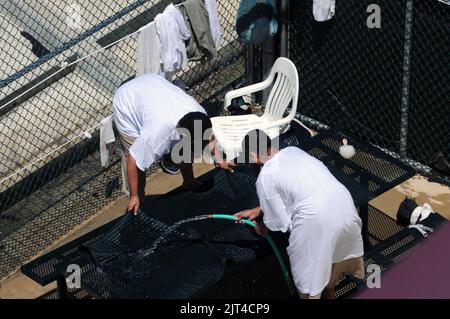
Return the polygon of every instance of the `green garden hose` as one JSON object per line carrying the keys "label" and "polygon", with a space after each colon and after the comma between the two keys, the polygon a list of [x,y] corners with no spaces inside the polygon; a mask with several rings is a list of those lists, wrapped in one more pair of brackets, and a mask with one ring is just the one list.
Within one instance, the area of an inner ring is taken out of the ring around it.
{"label": "green garden hose", "polygon": [[[273,250],[278,261],[285,279],[289,289],[290,293],[293,294],[295,293],[295,290],[291,280],[289,274],[288,270],[280,253],[275,243],[272,238],[268,234],[266,237]],[[218,219],[224,219],[228,220],[237,221],[236,217],[232,215],[220,214],[212,214],[207,216],[209,217],[207,218]],[[247,219],[241,219],[240,222],[242,222],[246,224],[255,228],[256,227],[256,223]]]}

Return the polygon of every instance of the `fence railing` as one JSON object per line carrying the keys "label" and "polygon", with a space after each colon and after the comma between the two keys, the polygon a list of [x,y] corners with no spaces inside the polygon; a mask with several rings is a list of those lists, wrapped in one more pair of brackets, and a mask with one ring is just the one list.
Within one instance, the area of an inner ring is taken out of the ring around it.
{"label": "fence railing", "polygon": [[[339,127],[362,139],[396,153],[406,160],[426,165],[434,153],[441,152],[448,158],[450,154],[450,126],[448,85],[449,81],[448,29],[449,5],[437,0],[354,0],[336,1],[336,14],[334,19],[325,23],[314,23],[311,0],[290,1],[289,56],[297,65],[301,84],[298,109],[302,115],[329,126]],[[375,11],[367,9],[374,4],[380,8],[380,28],[370,28],[366,21]]]}
{"label": "fence railing", "polygon": [[[1,24],[3,31],[0,52],[0,135],[1,156],[0,161],[0,279],[89,217],[119,195],[119,180],[118,157],[108,169],[101,169],[98,152],[98,126],[101,119],[112,113],[112,96],[121,83],[135,76],[137,34],[118,41],[149,22],[169,4],[180,2],[163,0],[109,1],[70,1],[47,2],[13,0],[0,4]],[[217,4],[222,33],[221,45],[215,58],[209,61],[188,62],[188,70],[177,73],[177,77],[187,84],[190,93],[212,113],[220,109],[219,101],[227,89],[241,81],[245,70],[244,47],[238,42],[234,27],[238,1],[217,0]]]}

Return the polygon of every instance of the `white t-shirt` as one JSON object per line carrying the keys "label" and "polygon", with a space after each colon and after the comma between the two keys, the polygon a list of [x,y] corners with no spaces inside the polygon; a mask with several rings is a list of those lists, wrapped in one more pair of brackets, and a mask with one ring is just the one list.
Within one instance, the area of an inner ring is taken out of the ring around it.
{"label": "white t-shirt", "polygon": [[273,231],[291,231],[288,250],[294,280],[298,289],[304,294],[317,295],[326,287],[330,278],[332,264],[351,258],[363,256],[363,245],[361,233],[361,222],[349,191],[333,176],[323,163],[297,147],[288,147],[275,154],[269,161],[264,164],[256,183],[257,191],[263,213],[263,220],[267,227]]}
{"label": "white t-shirt", "polygon": [[134,158],[139,169],[144,170],[169,151],[179,137],[176,130],[179,120],[189,112],[201,112],[206,114],[205,110],[196,100],[181,89],[157,74],[147,74],[136,78],[122,85],[115,94],[113,104],[115,125],[121,134],[137,138],[130,149],[130,153]]}

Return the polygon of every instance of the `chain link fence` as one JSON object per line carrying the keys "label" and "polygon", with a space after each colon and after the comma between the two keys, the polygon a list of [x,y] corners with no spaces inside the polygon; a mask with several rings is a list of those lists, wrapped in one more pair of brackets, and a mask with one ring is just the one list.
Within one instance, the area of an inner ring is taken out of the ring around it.
{"label": "chain link fence", "polygon": [[[2,33],[0,49],[0,146],[1,150],[0,169],[0,280],[5,277],[78,225],[82,223],[111,201],[120,195],[120,165],[118,156],[107,169],[101,169],[98,148],[98,129],[100,120],[112,113],[112,96],[121,83],[135,76],[137,33],[119,42],[125,36],[134,32],[149,22],[169,4],[182,1],[157,1],[153,0],[119,1],[68,0],[54,1],[27,1],[11,0],[0,4],[1,25]],[[221,45],[215,58],[209,61],[188,62],[188,70],[179,72],[176,76],[187,84],[188,90],[214,117],[221,111],[223,93],[242,81],[245,70],[244,47],[238,42],[234,27],[238,1],[218,0],[217,4],[222,33]],[[147,174],[158,169],[155,164]]]}
{"label": "chain link fence", "polygon": [[[172,1],[141,0],[95,1],[91,0],[27,1],[12,0],[0,3],[1,32],[0,51],[0,148],[0,280],[90,217],[120,195],[120,167],[118,156],[107,169],[101,169],[98,151],[98,122],[112,111],[112,96],[119,85],[135,75],[136,35],[120,40],[150,21]],[[336,3],[336,18],[330,23],[315,24],[312,15],[312,0],[290,1],[289,56],[297,66],[301,83],[298,109],[302,120],[317,128],[332,126],[345,130],[361,139],[379,146],[415,165],[425,164],[435,152],[440,151],[448,158],[450,147],[448,97],[446,86],[449,74],[447,23],[449,17],[447,5],[437,0],[341,0]],[[176,75],[188,85],[190,93],[214,116],[221,111],[223,93],[243,81],[245,69],[244,47],[239,43],[234,29],[238,0],[217,0],[219,16],[223,33],[221,46],[216,57],[210,62],[190,62],[187,70]],[[367,7],[375,3],[381,8],[381,29],[370,29],[367,25]],[[155,164],[148,173],[158,168]]]}
{"label": "chain link fence", "polygon": [[[289,46],[289,55],[298,68],[300,80],[299,113],[303,120],[317,126],[323,125],[340,128],[361,139],[384,148],[419,168],[429,171],[427,164],[435,152],[442,152],[448,160],[450,153],[450,120],[448,102],[449,63],[448,36],[449,5],[437,0],[348,0],[336,1],[336,15],[333,20],[323,23],[314,22],[311,0],[290,1]],[[367,21],[372,12],[369,6],[375,4],[380,8],[381,28],[369,28]]]}

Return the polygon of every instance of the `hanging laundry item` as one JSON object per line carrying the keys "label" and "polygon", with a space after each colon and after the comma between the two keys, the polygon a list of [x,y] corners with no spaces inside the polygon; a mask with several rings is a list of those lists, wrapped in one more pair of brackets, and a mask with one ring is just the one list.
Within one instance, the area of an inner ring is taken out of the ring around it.
{"label": "hanging laundry item", "polygon": [[319,22],[321,22],[329,20],[333,18],[335,14],[335,0],[313,0],[313,11],[314,19]]}
{"label": "hanging laundry item", "polygon": [[216,0],[205,0],[205,6],[208,13],[211,31],[212,36],[217,50],[220,47],[221,35],[221,28],[217,10],[217,5]]}
{"label": "hanging laundry item", "polygon": [[164,72],[175,72],[187,68],[187,56],[186,52],[185,41],[191,37],[191,33],[187,27],[186,23],[182,14],[177,10],[173,4],[170,4],[163,12],[162,14],[158,14],[155,18],[156,29],[161,45],[161,58]]}
{"label": "hanging laundry item", "polygon": [[258,44],[264,42],[265,38],[272,37],[277,33],[278,23],[276,19],[276,0],[241,0],[238,8],[237,17],[236,28],[240,41],[250,44]]}
{"label": "hanging laundry item", "polygon": [[115,137],[113,127],[113,115],[111,115],[101,120],[100,131],[99,143],[101,163],[102,167],[108,166],[111,158],[113,154],[113,144],[115,141]]}
{"label": "hanging laundry item", "polygon": [[199,60],[204,58],[211,59],[214,55],[216,46],[213,38],[211,32],[210,22],[208,12],[202,0],[186,0],[181,4],[179,8],[192,35],[187,42],[186,47],[187,57],[192,60]]}
{"label": "hanging laundry item", "polygon": [[162,74],[161,44],[156,28],[156,22],[152,22],[142,27],[139,31],[137,53],[137,69],[136,76],[140,76],[144,74]]}

